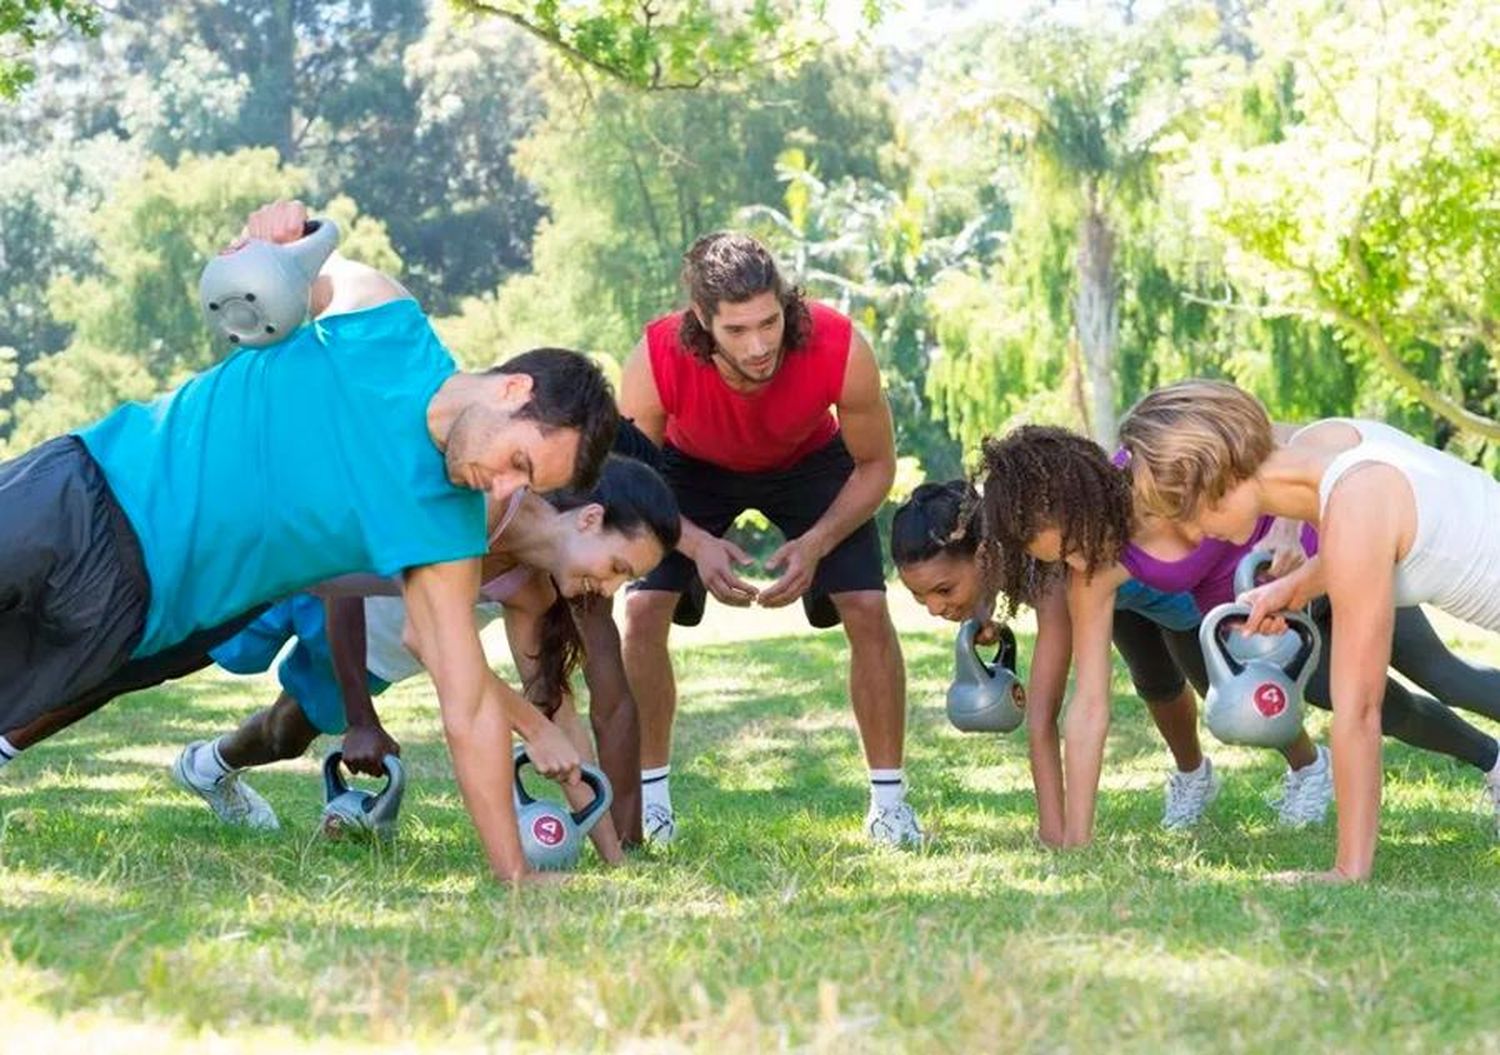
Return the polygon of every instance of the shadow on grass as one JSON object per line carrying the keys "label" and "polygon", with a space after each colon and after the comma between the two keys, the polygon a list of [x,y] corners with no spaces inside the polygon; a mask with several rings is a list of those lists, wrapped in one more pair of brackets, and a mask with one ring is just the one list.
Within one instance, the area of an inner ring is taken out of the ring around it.
{"label": "shadow on grass", "polygon": [[[1323,867],[1331,857],[1332,831],[1277,831],[1262,795],[1280,780],[1275,758],[1241,753],[1203,831],[1182,838],[1157,829],[1165,753],[1139,701],[1118,694],[1107,771],[1096,846],[1062,856],[1036,847],[1024,738],[966,737],[949,729],[941,709],[951,650],[940,634],[906,639],[911,692],[907,770],[934,844],[919,855],[870,850],[858,830],[869,793],[845,689],[846,647],[838,631],[692,649],[678,657],[682,696],[674,787],[682,824],[680,845],[608,877],[592,863],[573,887],[513,897],[482,878],[485,866],[453,784],[428,690],[404,687],[381,704],[402,740],[413,781],[395,848],[327,844],[313,835],[322,798],[315,758],[258,772],[251,779],[282,814],[281,833],[229,831],[166,778],[179,744],[225,730],[275,695],[269,684],[197,679],[116,703],[0,775],[0,898],[11,959],[45,978],[39,999],[61,1016],[95,1000],[225,1030],[249,1022],[358,1036],[371,1020],[445,1031],[504,1021],[500,1035],[580,1047],[608,1046],[609,1029],[579,1018],[580,999],[599,1002],[608,1020],[670,1035],[694,1014],[689,987],[700,985],[715,1006],[748,989],[800,1039],[817,1023],[823,983],[878,993],[872,1019],[910,1045],[944,1048],[989,1037],[1022,1006],[1030,1018],[1010,1028],[1097,1047],[1091,1021],[1141,1037],[1210,1042],[1218,1029],[1278,1031],[1263,1013],[1272,998],[1364,1013],[1360,1030],[1399,1026],[1436,1002],[1454,1009],[1443,1028],[1472,1036],[1485,1010],[1443,991],[1472,968],[1475,946],[1464,939],[1500,928],[1493,888],[1497,854],[1477,817],[1454,806],[1454,766],[1398,747],[1388,752],[1402,807],[1388,811],[1379,885],[1364,891],[1273,887],[1261,877],[1272,869]],[[1366,979],[1369,961],[1379,958],[1406,988]]]}

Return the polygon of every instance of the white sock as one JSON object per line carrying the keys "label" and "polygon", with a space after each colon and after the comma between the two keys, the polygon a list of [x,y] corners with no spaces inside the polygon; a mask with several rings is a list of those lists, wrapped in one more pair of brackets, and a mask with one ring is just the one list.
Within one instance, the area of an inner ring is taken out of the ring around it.
{"label": "white sock", "polygon": [[195,752],[191,758],[193,773],[202,783],[214,783],[229,773],[232,769],[224,761],[219,750],[218,741],[216,740]]}
{"label": "white sock", "polygon": [[670,765],[641,770],[642,798],[643,809],[656,805],[670,813],[672,809],[669,781],[670,773]]}
{"label": "white sock", "polygon": [[1183,775],[1188,777],[1197,778],[1205,776],[1210,766],[1209,757],[1204,754],[1199,766],[1192,770],[1186,771],[1179,770]]}
{"label": "white sock", "polygon": [[1304,774],[1321,773],[1328,767],[1331,757],[1326,747],[1319,745],[1315,747],[1315,760],[1302,768],[1293,771]]}
{"label": "white sock", "polygon": [[0,736],[0,769],[12,761],[20,754],[22,749],[15,747],[5,736]]}
{"label": "white sock", "polygon": [[904,768],[884,769],[869,769],[871,789],[871,804],[876,810],[891,809],[905,802]]}

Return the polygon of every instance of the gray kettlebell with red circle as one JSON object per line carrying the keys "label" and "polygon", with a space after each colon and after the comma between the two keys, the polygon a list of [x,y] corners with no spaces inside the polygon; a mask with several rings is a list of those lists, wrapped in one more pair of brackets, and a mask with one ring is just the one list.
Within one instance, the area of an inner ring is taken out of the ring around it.
{"label": "gray kettlebell with red circle", "polygon": [[1024,720],[1025,691],[1016,671],[1018,648],[1015,636],[1008,626],[1000,625],[996,656],[988,663],[979,653],[976,640],[982,624],[970,618],[961,624],[955,640],[955,675],[947,694],[946,711],[952,725],[964,732],[1007,733],[1018,727]]}
{"label": "gray kettlebell with red circle", "polygon": [[320,218],[306,223],[303,238],[283,245],[260,239],[251,239],[214,257],[202,271],[199,288],[200,300],[209,328],[233,344],[261,347],[279,342],[295,331],[309,315],[312,283],[338,243],[339,229],[331,220]]}
{"label": "gray kettlebell with red circle", "polygon": [[564,804],[534,798],[525,789],[521,776],[523,767],[532,765],[525,746],[519,744],[514,751],[514,798],[522,849],[529,866],[537,871],[565,871],[575,868],[588,832],[602,819],[612,802],[612,788],[606,776],[594,766],[585,764],[580,767],[581,778],[594,792],[592,803],[574,812]]}
{"label": "gray kettlebell with red circle", "polygon": [[[1245,663],[1253,659],[1264,659],[1283,667],[1287,666],[1296,655],[1301,646],[1301,640],[1294,630],[1289,629],[1279,634],[1246,634],[1232,629],[1224,639],[1230,653],[1238,662]],[[1272,562],[1272,554],[1264,550],[1252,550],[1243,557],[1237,566],[1234,578],[1234,589],[1236,598],[1254,588],[1258,572]]]}
{"label": "gray kettlebell with red circle", "polygon": [[1316,626],[1306,614],[1292,610],[1282,614],[1290,629],[1298,638],[1298,649],[1286,665],[1262,658],[1240,661],[1231,653],[1227,639],[1233,635],[1232,623],[1242,623],[1251,614],[1248,604],[1230,603],[1217,606],[1203,619],[1199,633],[1210,685],[1205,704],[1205,723],[1216,738],[1225,743],[1274,748],[1286,747],[1302,731],[1305,687],[1317,663],[1322,643]]}
{"label": "gray kettlebell with red circle", "polygon": [[347,834],[372,834],[383,840],[391,840],[395,835],[398,815],[406,784],[404,768],[398,757],[392,754],[385,755],[383,760],[387,783],[379,793],[350,788],[340,773],[343,751],[335,749],[325,757],[323,768],[326,801],[321,820],[321,830],[325,836],[335,839]]}

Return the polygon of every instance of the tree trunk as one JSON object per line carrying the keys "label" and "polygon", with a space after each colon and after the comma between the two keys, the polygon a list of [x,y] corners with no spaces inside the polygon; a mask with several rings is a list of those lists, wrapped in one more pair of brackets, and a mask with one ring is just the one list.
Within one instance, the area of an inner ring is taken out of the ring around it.
{"label": "tree trunk", "polygon": [[1089,423],[1093,439],[1111,450],[1116,440],[1116,364],[1119,335],[1118,291],[1114,265],[1116,240],[1107,218],[1098,207],[1096,195],[1089,194],[1089,207],[1080,223],[1076,265],[1077,289],[1075,301],[1075,323],[1089,385],[1090,405]]}

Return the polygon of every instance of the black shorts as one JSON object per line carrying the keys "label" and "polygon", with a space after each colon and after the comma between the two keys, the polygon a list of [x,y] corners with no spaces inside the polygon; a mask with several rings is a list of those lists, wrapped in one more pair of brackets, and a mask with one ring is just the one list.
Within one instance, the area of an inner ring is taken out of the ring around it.
{"label": "black shorts", "polygon": [[1116,609],[1113,619],[1113,642],[1128,668],[1135,691],[1148,704],[1166,703],[1176,698],[1189,680],[1201,696],[1207,692],[1207,674],[1196,631],[1178,631],[1167,628],[1134,611]]}
{"label": "black shorts", "polygon": [[[660,470],[678,499],[683,516],[716,537],[722,537],[740,514],[751,508],[761,511],[789,540],[805,533],[825,514],[852,473],[855,465],[840,434],[787,469],[755,473],[737,472],[692,458],[669,445],[663,449]],[[842,592],[885,589],[878,530],[871,518],[845,538],[819,562],[811,587],[803,599],[804,610],[813,627],[833,626],[839,621],[830,597]],[[679,625],[695,625],[701,620],[706,593],[693,561],[676,551],[631,588],[682,593],[674,619]]]}
{"label": "black shorts", "polygon": [[16,729],[102,685],[128,661],[144,630],[151,591],[139,542],[100,469],[78,438],[64,435],[0,466],[0,730]]}

